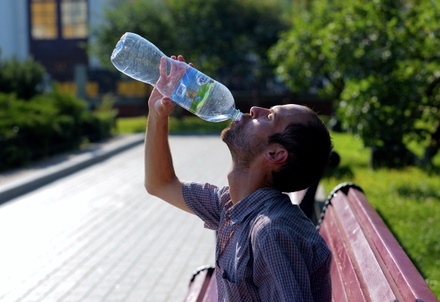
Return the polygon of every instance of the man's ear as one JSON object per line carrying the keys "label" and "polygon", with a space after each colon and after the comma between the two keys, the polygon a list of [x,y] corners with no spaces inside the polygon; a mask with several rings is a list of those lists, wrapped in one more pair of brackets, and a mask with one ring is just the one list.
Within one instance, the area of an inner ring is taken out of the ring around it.
{"label": "man's ear", "polygon": [[284,164],[284,163],[288,158],[288,154],[287,150],[283,147],[279,145],[273,145],[267,149],[264,155],[265,159],[269,161],[270,163],[275,164]]}

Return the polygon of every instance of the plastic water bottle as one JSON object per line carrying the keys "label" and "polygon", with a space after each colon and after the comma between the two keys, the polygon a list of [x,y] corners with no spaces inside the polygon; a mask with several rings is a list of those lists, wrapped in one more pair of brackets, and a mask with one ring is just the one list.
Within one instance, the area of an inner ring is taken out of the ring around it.
{"label": "plastic water bottle", "polygon": [[[162,94],[181,106],[204,120],[212,122],[220,122],[229,119],[240,121],[242,114],[239,110],[235,108],[235,102],[231,92],[227,87],[202,73],[186,63],[177,61],[165,56],[156,46],[139,35],[132,33],[125,33],[120,39],[112,53],[111,57],[111,61],[116,68],[123,73],[137,80],[153,85]],[[160,72],[161,60],[166,60],[166,68],[167,80],[160,80]]]}

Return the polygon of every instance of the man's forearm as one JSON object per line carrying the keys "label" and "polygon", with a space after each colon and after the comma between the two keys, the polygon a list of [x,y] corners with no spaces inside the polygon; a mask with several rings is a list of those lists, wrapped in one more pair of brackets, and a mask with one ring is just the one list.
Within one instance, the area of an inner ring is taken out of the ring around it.
{"label": "man's forearm", "polygon": [[168,138],[168,118],[161,116],[150,116],[148,122],[145,141],[145,178],[144,183],[145,187],[150,194],[154,195],[175,206],[190,213],[193,213],[187,206],[183,198],[182,189],[182,184],[175,174]]}
{"label": "man's forearm", "polygon": [[173,165],[168,139],[168,117],[158,117],[150,116],[148,119],[145,140],[145,187],[150,194],[156,195],[157,193],[163,185],[170,181],[174,181],[176,177]]}

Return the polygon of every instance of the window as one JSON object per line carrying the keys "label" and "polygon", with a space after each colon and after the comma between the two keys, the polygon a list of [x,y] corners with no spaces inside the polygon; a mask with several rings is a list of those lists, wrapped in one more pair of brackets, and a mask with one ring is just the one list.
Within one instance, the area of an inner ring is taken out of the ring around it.
{"label": "window", "polygon": [[84,39],[88,37],[88,19],[87,0],[30,0],[31,16],[31,34],[33,39],[38,40],[50,40],[59,38],[68,39]]}
{"label": "window", "polygon": [[61,0],[61,13],[62,35],[63,39],[82,38],[87,38],[88,34],[87,0]]}
{"label": "window", "polygon": [[32,38],[37,39],[56,39],[58,35],[57,26],[56,0],[31,0],[31,16],[32,28],[31,32]]}

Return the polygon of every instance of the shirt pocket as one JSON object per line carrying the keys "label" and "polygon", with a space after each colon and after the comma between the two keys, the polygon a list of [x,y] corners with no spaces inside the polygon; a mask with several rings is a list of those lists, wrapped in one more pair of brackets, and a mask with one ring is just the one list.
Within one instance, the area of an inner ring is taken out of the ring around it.
{"label": "shirt pocket", "polygon": [[229,272],[228,272],[225,270],[223,270],[222,278],[227,282],[233,285],[238,285],[244,282],[246,282],[246,278],[244,270],[242,271],[232,270]]}
{"label": "shirt pocket", "polygon": [[221,268],[222,274],[222,278],[230,283],[235,284],[239,284],[243,282],[252,282],[252,272],[253,272],[251,256],[250,256],[248,247],[244,247],[233,251],[236,253],[227,253],[220,258],[218,263]]}
{"label": "shirt pocket", "polygon": [[223,285],[224,301],[232,301],[249,302],[260,301],[258,297],[256,288],[253,286],[252,282],[246,282],[246,278],[240,279],[231,280],[231,278],[225,274],[223,274]]}
{"label": "shirt pocket", "polygon": [[229,263],[228,268],[222,270],[223,288],[224,296],[226,301],[259,301],[257,294],[258,291],[256,287],[253,282],[252,269],[252,263],[248,254],[246,254],[241,257],[237,257],[233,263]]}

